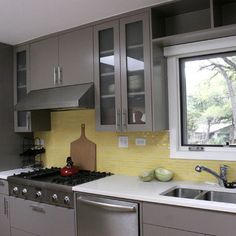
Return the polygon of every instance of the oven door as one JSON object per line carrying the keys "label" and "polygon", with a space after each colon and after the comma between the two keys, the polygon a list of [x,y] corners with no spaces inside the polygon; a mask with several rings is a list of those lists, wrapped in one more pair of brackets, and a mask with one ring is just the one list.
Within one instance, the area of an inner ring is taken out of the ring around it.
{"label": "oven door", "polygon": [[104,198],[91,195],[77,194],[77,228],[78,236],[119,236],[123,235],[128,236],[139,236],[139,208],[138,203],[129,202],[123,201]]}

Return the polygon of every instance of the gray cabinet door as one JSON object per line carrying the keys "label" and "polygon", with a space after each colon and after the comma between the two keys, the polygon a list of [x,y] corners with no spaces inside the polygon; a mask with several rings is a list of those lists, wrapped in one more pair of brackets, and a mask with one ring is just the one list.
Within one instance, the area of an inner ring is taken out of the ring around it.
{"label": "gray cabinet door", "polygon": [[[29,66],[29,45],[24,46],[18,47],[14,49],[14,104],[16,104],[29,92],[30,88],[29,83],[30,85]],[[30,132],[32,131],[31,126],[31,113],[26,111],[22,111],[18,112],[14,111],[14,126],[15,132]]]}
{"label": "gray cabinet door", "polygon": [[31,90],[35,90],[53,87],[55,86],[57,82],[56,80],[56,76],[58,65],[58,39],[57,37],[53,37],[51,38],[50,38],[33,43],[30,46],[30,88]]}
{"label": "gray cabinet door", "polygon": [[122,131],[152,131],[152,122],[151,77],[150,38],[149,15],[147,11],[146,13],[120,19],[120,37],[121,71],[121,85],[122,91],[121,95],[122,99]]}
{"label": "gray cabinet door", "polygon": [[60,85],[69,85],[86,83],[93,82],[93,27],[90,27],[82,29],[59,36],[59,65],[61,69],[61,78]]}
{"label": "gray cabinet door", "polygon": [[28,200],[19,199],[19,198],[10,197],[10,207],[11,223],[11,227],[15,228],[38,235],[43,236],[50,236],[54,235],[61,236],[67,235],[68,236],[75,236],[75,227],[74,210],[45,204],[38,203]]}
{"label": "gray cabinet door", "polygon": [[121,108],[120,85],[120,66],[119,43],[119,22],[118,20],[99,25],[94,27],[94,61],[95,83],[95,98],[96,120],[96,124],[97,130],[121,131]]}
{"label": "gray cabinet door", "polygon": [[0,235],[9,236],[10,236],[10,228],[9,213],[9,209],[8,211],[9,205],[9,197],[5,195],[1,194],[0,195]]}
{"label": "gray cabinet door", "polygon": [[124,18],[118,21],[109,22],[101,25],[95,26],[94,37],[94,55],[95,75],[96,117],[96,126],[98,130],[110,130],[119,132],[132,131],[152,131],[151,78],[150,41],[149,20],[149,15],[147,11],[146,13]]}
{"label": "gray cabinet door", "polygon": [[205,234],[200,234],[198,233],[185,231],[176,229],[163,227],[159,226],[157,226],[151,225],[145,224],[143,226],[143,236],[205,236]]}

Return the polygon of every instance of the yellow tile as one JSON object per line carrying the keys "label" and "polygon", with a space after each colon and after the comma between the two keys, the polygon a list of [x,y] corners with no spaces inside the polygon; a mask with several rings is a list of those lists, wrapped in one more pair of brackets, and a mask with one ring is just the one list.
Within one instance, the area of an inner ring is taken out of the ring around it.
{"label": "yellow tile", "polygon": [[[205,165],[218,171],[219,165],[222,164],[227,164],[231,167],[229,173],[230,180],[236,180],[236,162],[207,161],[185,160],[169,159],[169,135],[168,131],[154,132],[132,132],[128,133],[100,132],[96,131],[95,124],[95,114],[94,110],[77,110],[75,111],[52,112],[52,130],[47,132],[36,132],[34,137],[39,137],[45,140],[46,153],[43,157],[44,164],[48,167],[53,166],[64,166],[66,158],[70,152],[70,143],[80,137],[80,127],[83,122],[86,126],[86,136],[97,145],[97,167],[99,171],[109,171],[118,174],[134,175],[135,176],[145,170],[150,170],[160,166],[175,171],[175,179],[182,180],[215,181],[214,177],[206,173],[198,173],[194,171],[195,165],[200,164]],[[129,137],[129,148],[125,149],[118,148],[118,135],[124,135]],[[140,137],[147,138],[146,139],[147,146],[135,146],[135,138]]]}

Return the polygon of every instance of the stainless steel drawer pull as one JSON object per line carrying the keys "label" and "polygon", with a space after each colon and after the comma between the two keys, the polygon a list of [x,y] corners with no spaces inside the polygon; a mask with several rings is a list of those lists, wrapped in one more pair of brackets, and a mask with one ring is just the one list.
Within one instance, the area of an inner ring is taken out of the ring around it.
{"label": "stainless steel drawer pull", "polygon": [[33,209],[32,210],[40,213],[44,213],[45,215],[45,209],[44,208],[33,205],[29,206]]}
{"label": "stainless steel drawer pull", "polygon": [[54,73],[53,82],[55,86],[57,83],[57,70],[55,66],[54,68]]}
{"label": "stainless steel drawer pull", "polygon": [[115,211],[128,212],[136,212],[136,207],[132,206],[125,206],[113,204],[101,202],[95,201],[84,199],[82,197],[78,197],[77,200],[81,202],[86,204],[95,206],[101,208]]}
{"label": "stainless steel drawer pull", "polygon": [[62,69],[59,65],[57,68],[58,79],[58,83],[61,84],[62,84],[63,80],[62,79]]}

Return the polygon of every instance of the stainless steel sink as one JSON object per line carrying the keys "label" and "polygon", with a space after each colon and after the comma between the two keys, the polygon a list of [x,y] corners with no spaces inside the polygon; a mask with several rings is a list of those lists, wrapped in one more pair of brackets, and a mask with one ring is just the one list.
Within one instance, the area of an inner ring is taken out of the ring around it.
{"label": "stainless steel sink", "polygon": [[223,192],[213,191],[206,191],[205,194],[204,194],[197,199],[201,200],[214,201],[219,202],[232,203],[236,204],[236,193]]}
{"label": "stainless steel sink", "polygon": [[184,188],[176,188],[174,189],[173,189],[169,191],[162,194],[161,195],[174,197],[185,198],[193,199],[197,196],[203,192],[203,190],[194,189]]}
{"label": "stainless steel sink", "polygon": [[229,203],[233,203],[236,204],[236,193],[224,192],[214,191],[202,190],[198,189],[182,188],[175,188],[161,194],[161,195],[166,196],[182,198],[196,199],[199,200],[212,201]]}

